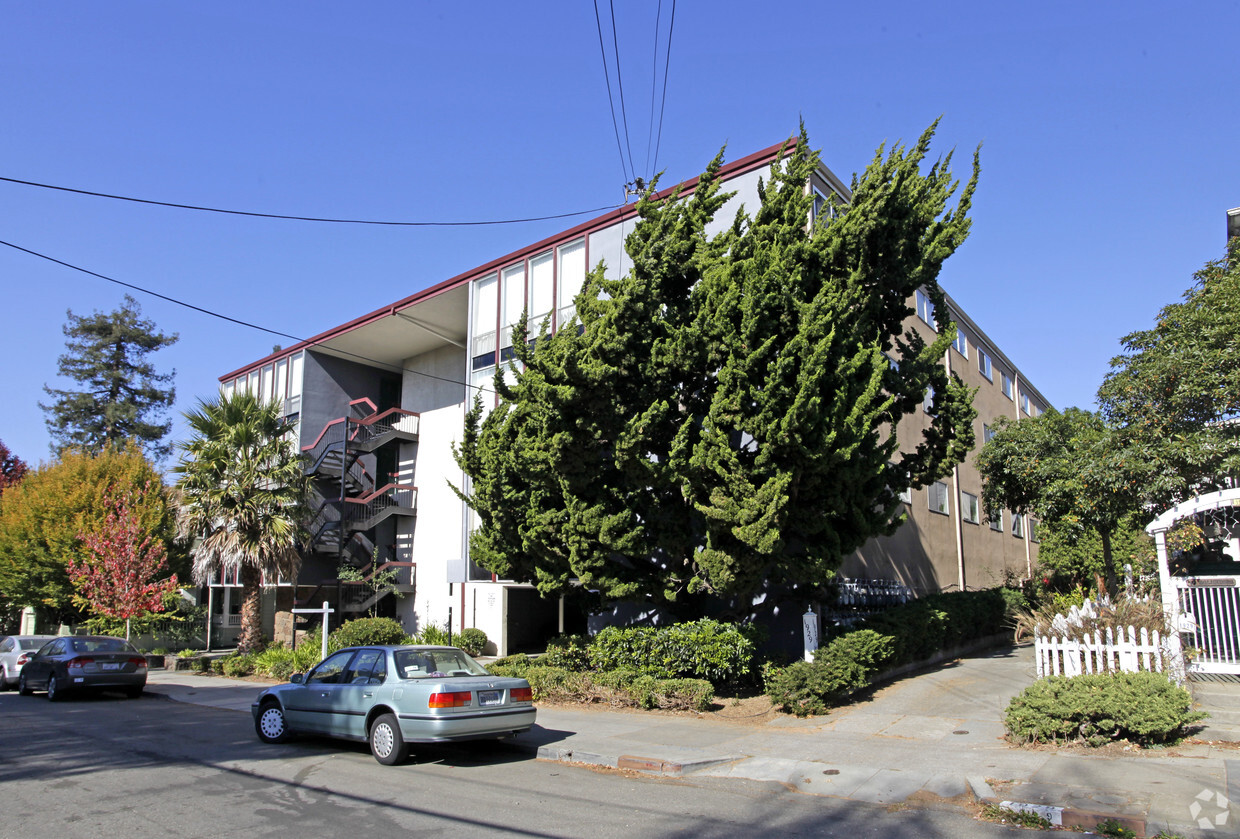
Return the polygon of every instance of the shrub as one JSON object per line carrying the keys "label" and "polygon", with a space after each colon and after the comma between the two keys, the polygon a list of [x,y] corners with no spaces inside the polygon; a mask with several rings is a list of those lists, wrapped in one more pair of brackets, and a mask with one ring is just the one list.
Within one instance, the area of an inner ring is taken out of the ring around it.
{"label": "shrub", "polygon": [[800,716],[825,713],[843,695],[868,686],[875,674],[893,658],[894,646],[892,638],[870,630],[859,630],[835,639],[816,653],[813,662],[797,662],[784,668],[770,667],[765,672],[765,689],[774,705]]}
{"label": "shrub", "polygon": [[457,635],[455,640],[458,647],[471,656],[478,656],[483,654],[488,640],[487,636],[483,630],[471,627],[463,630]]}
{"label": "shrub", "polygon": [[708,681],[693,679],[679,679],[663,680],[631,670],[592,672],[578,672],[556,667],[530,666],[523,675],[531,684],[536,701],[581,702],[598,702],[620,706],[635,706],[649,709],[702,710],[709,708],[714,698],[714,688]]}
{"label": "shrub", "polygon": [[390,618],[359,618],[344,623],[330,634],[330,640],[335,640],[340,648],[356,646],[383,644],[397,644],[403,641],[406,634],[400,623]]}
{"label": "shrub", "polygon": [[520,653],[498,659],[488,664],[486,668],[492,675],[524,677],[531,665],[531,660],[527,655]]}
{"label": "shrub", "polygon": [[429,623],[418,636],[418,643],[430,645],[450,645],[450,632],[445,628],[439,627]]}
{"label": "shrub", "polygon": [[1159,673],[1139,672],[1132,673],[1094,674],[1071,677],[1056,676],[1039,680],[1011,700],[1005,714],[1005,724],[1011,738],[1024,742],[1049,742],[1080,741],[1095,747],[1122,738],[1141,745],[1165,743],[1183,736],[1185,727],[1204,718],[1204,714],[1191,711],[1191,694]]}
{"label": "shrub", "polygon": [[539,659],[541,664],[579,671],[590,670],[590,637],[585,635],[559,635],[548,641],[545,655]]}
{"label": "shrub", "polygon": [[708,619],[703,620],[660,627],[603,628],[594,638],[590,647],[590,661],[595,670],[631,669],[663,679],[686,677],[704,679],[714,684],[736,683],[749,675],[754,655],[754,642],[736,626]]}
{"label": "shrub", "polygon": [[1007,603],[1001,588],[981,591],[941,593],[927,596],[883,612],[857,624],[857,629],[871,629],[892,638],[895,646],[892,666],[928,659],[943,649],[1000,632],[1009,622]]}
{"label": "shrub", "polygon": [[182,649],[176,654],[178,658],[192,658],[198,655],[198,652],[192,649]]}
{"label": "shrub", "polygon": [[221,670],[222,674],[231,678],[236,678],[251,675],[254,671],[254,657],[251,655],[230,655],[220,660]]}

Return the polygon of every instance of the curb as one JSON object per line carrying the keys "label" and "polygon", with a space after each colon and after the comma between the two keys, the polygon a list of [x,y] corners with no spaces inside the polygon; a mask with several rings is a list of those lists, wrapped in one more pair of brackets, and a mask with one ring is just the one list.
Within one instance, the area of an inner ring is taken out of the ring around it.
{"label": "curb", "polygon": [[680,776],[714,766],[731,763],[744,758],[737,755],[686,760],[671,760],[631,755],[610,756],[591,752],[547,746],[539,746],[535,752],[537,759],[556,762],[581,764],[641,772],[648,774],[671,776]]}
{"label": "curb", "polygon": [[975,776],[969,776],[968,781],[980,803],[994,805],[1017,812],[1033,814],[1045,819],[1053,826],[1090,832],[1095,832],[1100,823],[1110,821],[1134,833],[1137,839],[1145,839],[1147,823],[1144,816],[1139,817],[1085,810],[1074,808],[1005,800],[1000,800],[986,781]]}

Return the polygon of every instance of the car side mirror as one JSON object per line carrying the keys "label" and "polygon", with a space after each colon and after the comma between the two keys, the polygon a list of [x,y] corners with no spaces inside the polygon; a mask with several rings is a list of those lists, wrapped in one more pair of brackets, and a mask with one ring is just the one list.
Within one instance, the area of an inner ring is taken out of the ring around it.
{"label": "car side mirror", "polygon": [[304,681],[305,675],[301,673],[295,673],[290,676],[289,682],[293,684],[302,684]]}

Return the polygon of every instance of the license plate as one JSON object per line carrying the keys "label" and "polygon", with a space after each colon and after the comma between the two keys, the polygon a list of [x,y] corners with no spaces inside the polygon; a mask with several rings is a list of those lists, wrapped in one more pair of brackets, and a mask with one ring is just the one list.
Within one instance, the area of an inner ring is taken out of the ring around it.
{"label": "license plate", "polygon": [[119,670],[122,666],[118,663],[103,663],[101,668],[105,671],[112,671]]}
{"label": "license plate", "polygon": [[480,707],[494,706],[502,704],[502,691],[498,690],[483,690],[478,692],[478,699]]}

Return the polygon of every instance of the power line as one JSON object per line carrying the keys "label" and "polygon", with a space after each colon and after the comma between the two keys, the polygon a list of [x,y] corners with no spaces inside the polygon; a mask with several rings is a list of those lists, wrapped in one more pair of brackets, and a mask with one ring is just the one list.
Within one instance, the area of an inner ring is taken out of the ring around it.
{"label": "power line", "polygon": [[658,141],[657,139],[652,175],[658,171],[657,164],[658,155],[661,142],[661,133],[666,102],[667,84],[670,66],[670,54],[674,24],[676,0],[672,0],[672,8],[668,34],[664,72],[663,88],[658,127]]}
{"label": "power line", "polygon": [[[644,166],[648,168],[651,160],[650,154],[655,122],[654,117],[655,102],[657,97],[658,71],[657,59],[658,55],[658,44],[660,29],[662,0],[659,0],[656,12],[656,19],[654,45],[652,52],[652,88],[650,114],[646,152]],[[653,175],[653,171],[646,169],[648,177]]]}
{"label": "power line", "polygon": [[390,226],[419,227],[479,226],[523,223],[558,219],[603,212],[623,205],[612,205],[594,209],[537,217],[480,221],[393,221],[300,216],[217,208],[131,197],[47,184],[0,176],[1,181],[46,189],[144,204],[215,213],[274,219],[326,223]]}
{"label": "power line", "polygon": [[627,124],[627,112],[625,103],[617,33],[614,6],[614,0],[610,0],[610,7],[614,49],[616,62],[618,87],[620,96],[622,121],[624,125],[625,141],[628,152],[628,157],[630,169],[636,178],[636,173],[631,150],[630,134]]}
{"label": "power line", "polygon": [[[1,239],[0,244],[21,252],[120,286],[131,289],[209,316],[312,347],[321,346],[323,342],[303,338],[233,317],[180,300],[153,290],[90,270]],[[333,352],[386,368],[408,372],[430,379],[484,391],[484,386],[464,381],[436,375],[389,363],[350,351],[331,348]]]}
{"label": "power line", "polygon": [[622,166],[622,172],[626,185],[630,182],[629,172],[625,160],[623,148],[620,140],[619,129],[615,114],[615,106],[610,83],[610,75],[607,64],[601,25],[601,20],[598,9],[598,0],[594,0],[594,8],[600,48],[609,102],[609,108],[613,124],[618,151]]}

